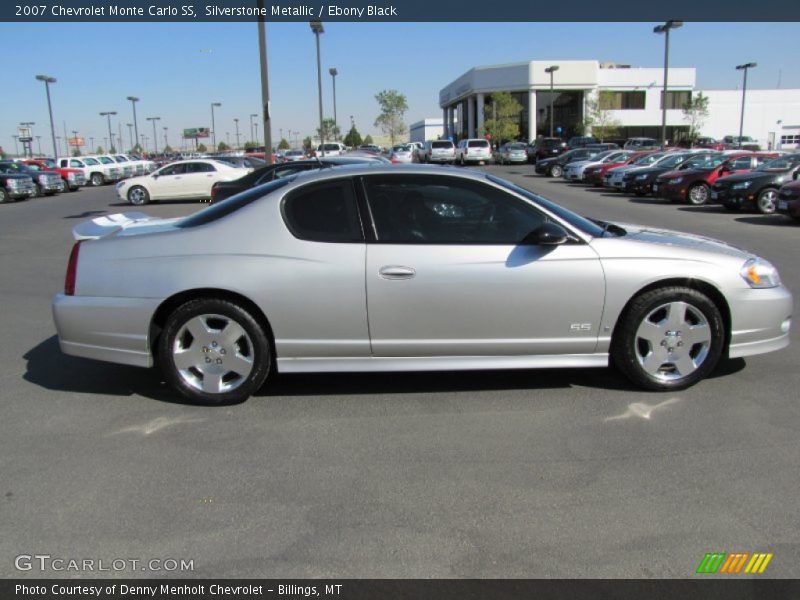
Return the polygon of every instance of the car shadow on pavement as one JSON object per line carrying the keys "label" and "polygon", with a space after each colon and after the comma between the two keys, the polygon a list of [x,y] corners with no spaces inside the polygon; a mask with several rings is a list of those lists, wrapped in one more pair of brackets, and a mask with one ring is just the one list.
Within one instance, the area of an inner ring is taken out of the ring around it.
{"label": "car shadow on pavement", "polygon": [[688,212],[715,214],[736,214],[721,205],[703,205],[697,206],[686,205],[678,207],[678,210]]}
{"label": "car shadow on pavement", "polygon": [[27,368],[23,378],[29,382],[49,390],[77,393],[123,396],[139,395],[155,400],[172,403],[182,403],[181,397],[163,382],[157,369],[146,369],[74,357],[61,353],[58,343],[58,338],[54,335],[28,351],[23,357],[27,362]]}
{"label": "car shadow on pavement", "polygon": [[63,219],[80,219],[94,217],[108,213],[104,210],[92,210],[90,211],[84,211],[83,213],[64,216]]}
{"label": "car shadow on pavement", "polygon": [[763,215],[759,216],[747,216],[734,219],[736,222],[748,224],[763,225],[783,227],[796,227],[800,222],[783,215]]}
{"label": "car shadow on pavement", "polygon": [[628,198],[629,202],[639,204],[656,205],[669,206],[672,204],[668,201],[663,199],[658,198],[640,197],[632,196]]}

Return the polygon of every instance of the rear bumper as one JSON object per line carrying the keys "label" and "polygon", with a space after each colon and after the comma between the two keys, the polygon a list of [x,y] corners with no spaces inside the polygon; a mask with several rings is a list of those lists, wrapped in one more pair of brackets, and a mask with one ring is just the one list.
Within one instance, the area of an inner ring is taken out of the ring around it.
{"label": "rear bumper", "polygon": [[149,334],[152,317],[160,302],[156,299],[142,299],[70,296],[59,293],[54,298],[52,304],[53,316],[62,352],[69,355],[142,367],[152,367],[153,359],[150,349]]}

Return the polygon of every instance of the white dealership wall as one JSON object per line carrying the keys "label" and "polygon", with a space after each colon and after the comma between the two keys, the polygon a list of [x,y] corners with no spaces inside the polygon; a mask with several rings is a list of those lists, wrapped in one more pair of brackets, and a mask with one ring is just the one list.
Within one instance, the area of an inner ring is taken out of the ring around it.
{"label": "white dealership wall", "polygon": [[[536,60],[518,63],[473,67],[439,91],[439,104],[443,111],[442,118],[424,120],[443,123],[442,134],[447,135],[449,122],[451,129],[459,118],[465,119],[470,129],[470,137],[474,137],[483,120],[478,112],[486,95],[496,91],[528,92],[528,111],[533,114],[536,109],[536,92],[547,92],[550,88],[550,76],[544,69],[556,64],[560,68],[553,74],[553,87],[555,91],[583,90],[587,96],[603,91],[642,91],[646,92],[644,109],[611,111],[624,127],[660,126],[662,119],[660,96],[663,86],[663,67],[642,68],[590,60],[571,61],[553,60]],[[773,147],[777,147],[782,135],[800,135],[800,89],[748,89],[745,108],[744,134],[753,137],[766,149],[774,138]],[[702,128],[702,134],[717,138],[738,134],[741,105],[741,90],[700,90],[696,88],[696,68],[669,68],[667,88],[671,91],[692,91],[695,95],[701,91],[709,97],[709,116]],[[667,126],[687,126],[681,109],[667,109]],[[535,137],[530,123],[528,136]],[[784,148],[797,146],[783,144]]]}
{"label": "white dealership wall", "polygon": [[415,142],[424,142],[428,140],[436,140],[443,136],[444,130],[444,122],[442,118],[428,118],[414,123],[409,126],[410,141]]}

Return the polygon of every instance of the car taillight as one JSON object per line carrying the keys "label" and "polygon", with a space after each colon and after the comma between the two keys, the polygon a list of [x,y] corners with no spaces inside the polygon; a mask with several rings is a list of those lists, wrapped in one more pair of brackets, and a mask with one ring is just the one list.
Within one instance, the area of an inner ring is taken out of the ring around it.
{"label": "car taillight", "polygon": [[75,292],[75,288],[79,250],[81,241],[77,241],[73,246],[69,259],[66,272],[64,288],[64,295],[73,296]]}
{"label": "car taillight", "polygon": [[464,150],[464,154],[467,155],[468,153],[468,147],[465,147]]}

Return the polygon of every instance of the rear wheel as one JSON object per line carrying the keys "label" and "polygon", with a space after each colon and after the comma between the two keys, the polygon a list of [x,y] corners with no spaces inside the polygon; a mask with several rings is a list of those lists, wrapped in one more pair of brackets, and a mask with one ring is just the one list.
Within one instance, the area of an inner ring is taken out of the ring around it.
{"label": "rear wheel", "polygon": [[634,299],[621,318],[612,343],[612,357],[615,363],[631,381],[644,388],[657,391],[679,390],[693,385],[713,371],[722,353],[725,336],[724,325],[719,309],[707,296],[694,289],[682,287],[666,287],[647,292]]}
{"label": "rear wheel", "polygon": [[103,185],[104,181],[103,175],[100,173],[93,173],[90,177],[90,181],[91,185],[96,187],[99,186]]}
{"label": "rear wheel", "polygon": [[271,369],[271,352],[267,336],[253,315],[242,307],[230,301],[212,298],[204,298],[190,301],[177,308],[169,317],[158,344],[158,361],[164,375],[170,384],[191,401],[208,405],[221,405],[242,402],[262,386]]}
{"label": "rear wheel", "polygon": [[42,187],[39,183],[35,183],[36,192],[35,195],[37,197],[43,197],[44,195],[44,191]]}
{"label": "rear wheel", "polygon": [[777,191],[771,187],[760,192],[757,198],[756,206],[761,214],[771,214],[775,213],[777,206]]}
{"label": "rear wheel", "polygon": [[6,203],[10,201],[11,199],[4,187],[0,187],[0,203]]}
{"label": "rear wheel", "polygon": [[550,169],[550,175],[557,178],[562,176],[563,174],[563,169],[560,165],[556,164],[557,165],[553,165]]}
{"label": "rear wheel", "polygon": [[704,183],[698,183],[689,188],[687,196],[688,202],[693,205],[697,205],[697,206],[706,204],[710,195],[708,186]]}
{"label": "rear wheel", "polygon": [[67,193],[70,189],[67,182],[66,181],[62,179],[60,188],[59,192],[62,193]]}

